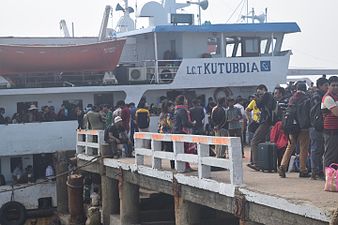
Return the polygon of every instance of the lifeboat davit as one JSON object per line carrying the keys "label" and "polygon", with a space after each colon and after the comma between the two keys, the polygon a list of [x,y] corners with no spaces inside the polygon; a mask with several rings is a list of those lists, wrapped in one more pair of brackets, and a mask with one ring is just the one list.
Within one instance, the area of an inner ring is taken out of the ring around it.
{"label": "lifeboat davit", "polygon": [[105,71],[110,71],[114,70],[119,61],[125,43],[125,39],[121,39],[119,40],[113,40],[82,45],[50,46],[9,45],[0,45],[0,75],[27,73],[60,72]]}

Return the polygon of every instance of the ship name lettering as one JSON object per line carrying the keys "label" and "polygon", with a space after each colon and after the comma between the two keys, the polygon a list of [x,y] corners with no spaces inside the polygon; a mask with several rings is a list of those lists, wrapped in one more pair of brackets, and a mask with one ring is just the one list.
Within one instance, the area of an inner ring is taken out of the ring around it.
{"label": "ship name lettering", "polygon": [[226,63],[220,62],[216,63],[205,63],[202,65],[186,66],[187,74],[198,74],[196,75],[205,74],[219,74],[240,73],[247,73],[260,72],[259,68],[255,62],[251,63],[250,62],[232,63]]}

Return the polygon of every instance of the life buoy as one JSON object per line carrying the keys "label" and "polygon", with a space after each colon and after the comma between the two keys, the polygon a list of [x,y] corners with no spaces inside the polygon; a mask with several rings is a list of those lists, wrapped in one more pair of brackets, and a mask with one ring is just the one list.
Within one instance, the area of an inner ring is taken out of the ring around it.
{"label": "life buoy", "polygon": [[5,225],[22,225],[25,223],[27,216],[25,207],[20,203],[15,201],[11,201],[2,205],[1,209],[0,210],[0,224]]}

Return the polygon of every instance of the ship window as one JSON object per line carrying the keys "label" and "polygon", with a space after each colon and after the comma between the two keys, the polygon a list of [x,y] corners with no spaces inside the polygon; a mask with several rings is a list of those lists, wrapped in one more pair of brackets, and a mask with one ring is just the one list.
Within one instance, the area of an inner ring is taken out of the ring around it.
{"label": "ship window", "polygon": [[225,40],[226,45],[225,48],[226,53],[226,57],[237,57],[242,56],[242,45],[241,38],[239,37],[226,37]]}
{"label": "ship window", "polygon": [[34,154],[33,157],[33,172],[35,179],[38,179],[45,178],[45,172],[48,165],[53,165],[53,154],[51,153],[48,153],[44,154]]}
{"label": "ship window", "polygon": [[83,104],[82,100],[76,99],[74,100],[63,100],[63,104],[68,111],[68,115],[70,120],[76,120],[77,118],[75,110],[76,107],[79,106],[81,110],[82,108],[83,110]]}
{"label": "ship window", "polygon": [[229,44],[227,44],[226,47],[226,57],[230,57],[233,55],[231,55],[233,51],[234,47],[235,44],[233,43]]}
{"label": "ship window", "polygon": [[214,37],[209,37],[208,40],[208,53],[212,55],[218,54],[216,53],[220,51],[218,49],[219,47],[219,42],[218,38]]}
{"label": "ship window", "polygon": [[267,39],[263,39],[262,41],[261,39],[260,50],[261,54],[267,54],[269,51],[270,44],[268,40]]}
{"label": "ship window", "polygon": [[243,54],[242,56],[252,57],[253,56],[259,56],[260,52],[260,42],[258,38],[249,38],[247,39],[243,39],[242,46],[242,50]]}
{"label": "ship window", "polygon": [[273,39],[269,38],[267,39],[262,39],[260,42],[260,50],[261,54],[267,55],[271,55],[272,53],[272,49],[274,49],[276,44],[276,39]]}
{"label": "ship window", "polygon": [[21,166],[21,169],[23,169],[22,166],[22,158],[20,157],[12,157],[10,160],[10,164],[11,172],[12,174],[14,170],[17,166]]}

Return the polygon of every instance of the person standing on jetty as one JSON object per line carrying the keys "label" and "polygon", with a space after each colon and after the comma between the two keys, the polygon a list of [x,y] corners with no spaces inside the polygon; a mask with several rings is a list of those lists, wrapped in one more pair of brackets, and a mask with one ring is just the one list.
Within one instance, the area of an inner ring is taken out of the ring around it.
{"label": "person standing on jetty", "polygon": [[[196,123],[196,121],[191,122],[190,112],[188,110],[188,102],[185,96],[181,95],[177,96],[177,97],[175,101],[175,105],[174,124],[173,133],[178,134],[190,134],[192,133],[192,129]],[[188,143],[184,143],[184,153],[192,154],[196,154],[196,145],[194,144]],[[189,172],[193,170],[192,169],[189,164],[190,163],[186,163],[186,165],[185,172]]]}
{"label": "person standing on jetty", "polygon": [[329,87],[328,92],[324,96],[322,100],[322,109],[327,112],[324,112],[324,144],[325,148],[324,155],[324,166],[326,167],[330,166],[330,164],[334,163],[338,163],[338,148],[337,150],[338,142],[338,76],[333,76],[329,78]]}

